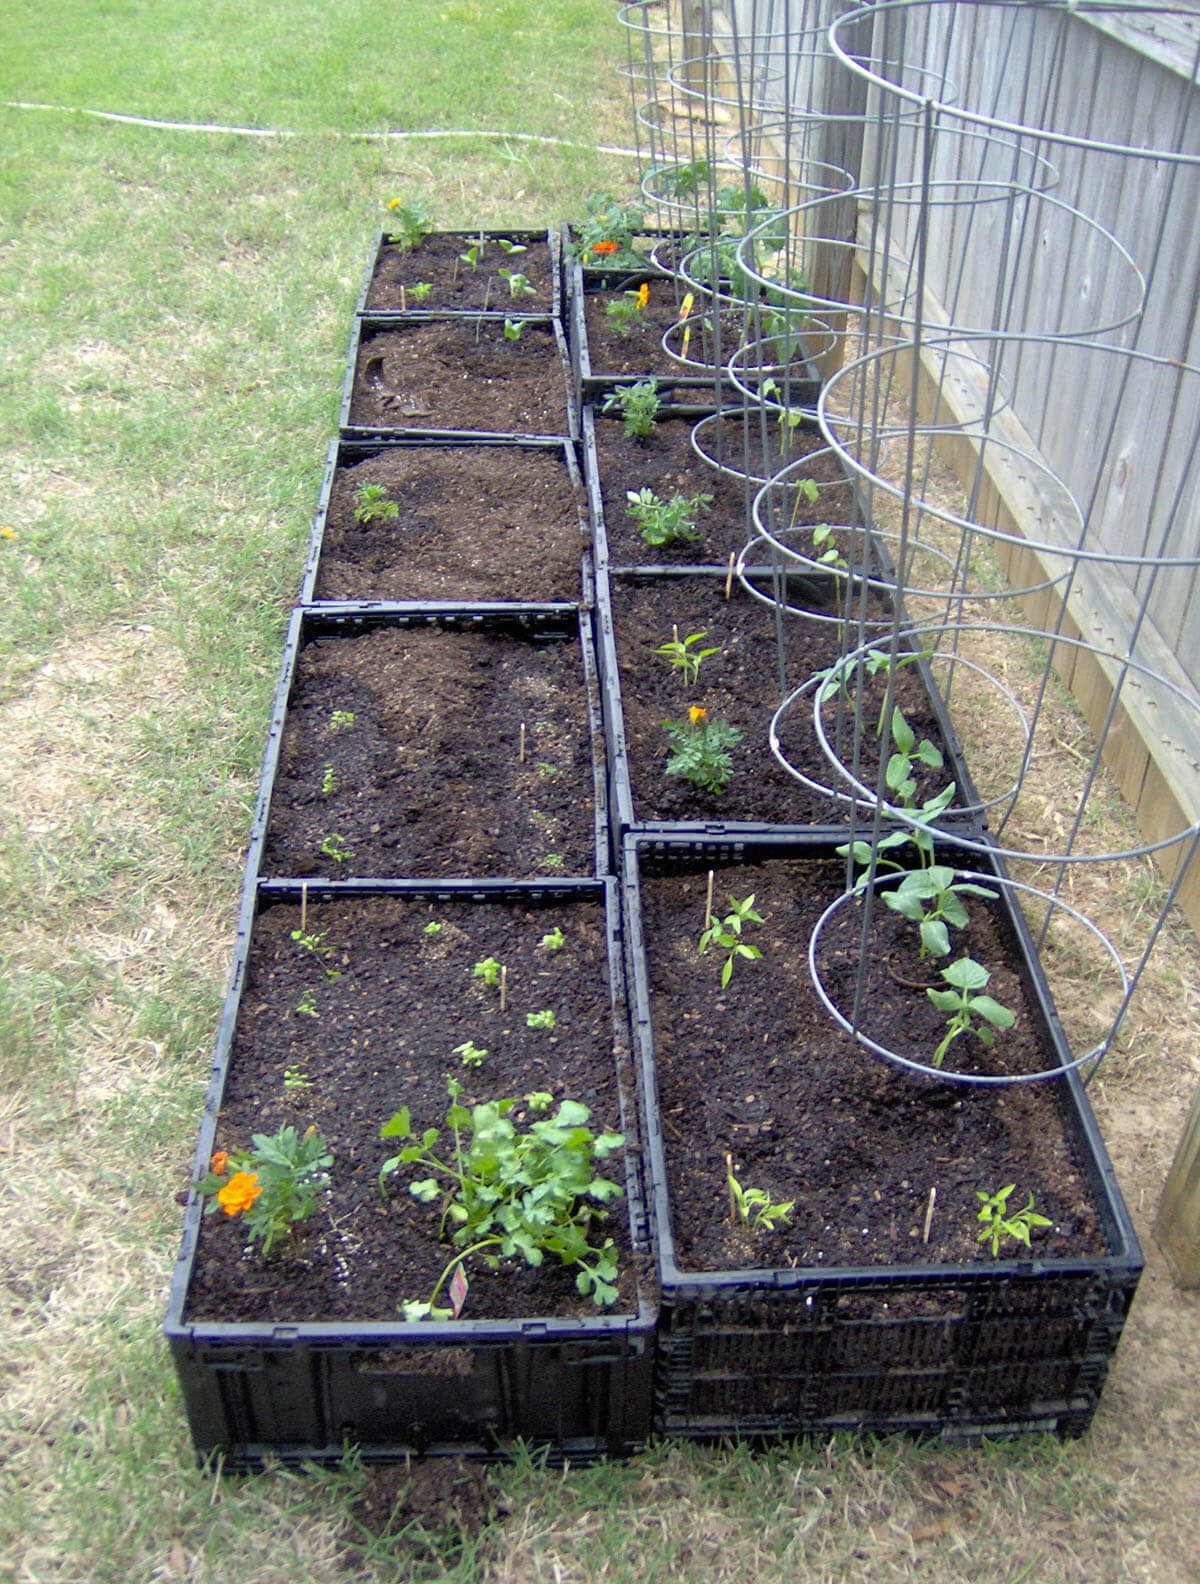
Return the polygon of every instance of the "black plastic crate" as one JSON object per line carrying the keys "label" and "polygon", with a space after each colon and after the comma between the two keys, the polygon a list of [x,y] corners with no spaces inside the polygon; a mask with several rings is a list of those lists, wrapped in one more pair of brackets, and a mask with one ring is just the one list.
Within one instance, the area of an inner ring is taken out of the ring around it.
{"label": "black plastic crate", "polygon": [[[432,438],[404,438],[332,441],[320,491],[309,552],[300,590],[300,604],[310,608],[347,604],[347,598],[316,597],[322,569],[322,557],[328,554],[326,539],[331,495],[338,475],[364,461],[397,452],[411,453],[416,466],[424,455],[438,462],[460,458],[467,461],[482,449],[506,455],[514,473],[519,473],[527,458],[551,459],[559,463],[575,503],[573,522],[578,531],[577,586],[573,592],[547,589],[535,574],[531,574],[528,598],[547,603],[590,598],[590,537],[583,485],[573,446],[565,440]],[[371,587],[369,575],[365,574],[353,596],[354,602],[397,603],[376,587]],[[405,596],[405,603],[415,603],[419,595]],[[502,598],[487,603],[512,603]]]}
{"label": "black plastic crate", "polygon": [[[562,259],[562,235],[559,227],[546,230],[457,230],[429,233],[403,256],[413,260],[415,279],[420,275],[421,247],[427,243],[443,243],[465,250],[480,237],[493,246],[502,239],[526,248],[545,246],[549,265],[548,297],[533,301],[532,305],[539,314],[561,318],[563,302]],[[397,236],[381,227],[374,241],[355,310],[356,314],[386,317],[391,313],[420,312],[420,302],[407,300],[390,308],[371,302],[372,286],[377,269],[390,253],[400,257]],[[512,311],[513,303],[510,298],[497,296],[487,311],[475,306],[455,308],[444,305],[430,309],[441,314],[458,313],[475,318],[482,311],[501,314]],[[500,251],[498,264],[510,259],[519,270],[522,254],[506,255]]]}
{"label": "black plastic crate", "polygon": [[[292,611],[270,725],[252,831],[249,865],[255,874],[271,874],[270,844],[272,809],[280,778],[280,756],[296,681],[297,664],[306,646],[320,639],[355,639],[380,630],[438,630],[451,642],[455,634],[485,634],[534,647],[557,646],[572,651],[577,661],[585,714],[578,724],[591,748],[586,779],[576,788],[579,799],[591,800],[590,845],[593,866],[585,879],[610,873],[606,773],[591,612],[578,605],[463,605],[449,602],[441,604],[393,605],[346,604]],[[409,874],[348,873],[344,877],[370,880],[424,877]],[[525,880],[549,876],[492,876],[496,879]],[[532,734],[528,750],[531,757],[537,752]],[[275,878],[293,878],[276,868]],[[315,878],[333,879],[327,871]],[[423,878],[428,885],[441,876]],[[477,878],[469,871],[462,878]]]}
{"label": "black plastic crate", "polygon": [[[574,440],[578,433],[578,415],[570,379],[569,356],[560,320],[544,315],[513,313],[511,318],[525,321],[531,339],[544,343],[545,364],[554,395],[555,418],[540,429],[510,422],[491,429],[472,429],[460,424],[420,421],[428,415],[420,410],[396,412],[401,421],[394,424],[355,411],[353,396],[354,386],[360,363],[365,367],[372,355],[372,345],[380,337],[437,331],[436,345],[450,349],[465,335],[469,341],[504,345],[504,314],[455,315],[411,312],[397,315],[359,315],[353,320],[338,420],[339,435],[347,440],[396,437],[521,439],[533,438]],[[510,383],[518,391],[525,382],[515,377]],[[435,383],[430,369],[424,388]],[[561,412],[557,402],[561,390]]]}
{"label": "black plastic crate", "polygon": [[301,902],[315,910],[326,900],[395,898],[442,907],[461,902],[482,910],[504,903],[560,921],[580,902],[602,907],[607,921],[605,957],[612,1011],[612,1047],[624,1148],[624,1179],[632,1300],[572,1319],[539,1314],[516,1320],[467,1319],[411,1322],[384,1316],[364,1322],[208,1320],[189,1317],[188,1295],[196,1263],[202,1204],[193,1192],[186,1210],[181,1248],[171,1284],[165,1328],[198,1459],[219,1456],[227,1468],[339,1462],[351,1447],[367,1462],[404,1460],[413,1455],[502,1456],[519,1439],[542,1448],[553,1461],[629,1454],[645,1442],[652,1428],[652,1380],[657,1314],[648,1267],[642,1168],[613,880],[515,886],[484,882],[307,885],[267,882],[247,893],[193,1168],[194,1179],[207,1169],[229,1073],[255,930],[264,909]]}
{"label": "black plastic crate", "polygon": [[[1106,1251],[1098,1256],[1050,1257],[1034,1253],[982,1263],[689,1270],[678,1259],[657,1075],[641,893],[643,874],[696,873],[725,863],[783,858],[800,865],[831,855],[836,838],[827,832],[783,839],[749,835],[700,838],[665,833],[627,837],[623,882],[629,979],[642,1100],[652,1225],[662,1292],[657,1395],[659,1430],[670,1436],[776,1438],[848,1430],[899,1431],[966,1441],[1045,1430],[1078,1435],[1090,1422],[1142,1268],[1142,1253],[1076,1071],[1049,1081],[1060,1119],[1095,1207]],[[1023,917],[1006,893],[1003,909],[1046,1040],[1066,1064],[1067,1050]]]}
{"label": "black plastic crate", "polygon": [[[613,604],[641,590],[709,591],[716,608],[728,597],[736,609],[761,626],[767,651],[763,664],[778,684],[771,596],[775,592],[795,604],[811,603],[828,617],[836,593],[809,575],[780,575],[767,568],[747,569],[747,576],[768,603],[760,602],[720,568],[680,568],[644,567],[601,571],[597,579],[597,637],[611,809],[616,843],[627,832],[651,833],[666,829],[701,838],[712,832],[768,835],[815,825],[836,824],[850,816],[847,797],[822,799],[796,785],[796,813],[783,821],[741,817],[733,786],[714,800],[712,817],[691,819],[653,818],[636,804],[627,739],[624,700],[629,684],[619,661],[619,615]],[[920,679],[920,692],[938,729],[945,762],[944,780],[955,780],[959,789],[957,804],[976,809],[980,801],[934,677],[924,660],[909,667]],[[743,736],[744,751],[759,755],[773,773],[776,765],[769,743],[770,713],[765,713],[756,737],[748,726]],[[822,766],[825,787],[841,790],[832,766]],[[974,829],[983,825],[976,817],[958,815],[959,822]],[[789,688],[801,685],[808,676],[789,677]],[[693,702],[702,703],[703,684],[698,685]],[[802,619],[792,615],[783,620],[796,623]],[[669,750],[664,736],[663,758]],[[664,630],[663,642],[672,635]]]}

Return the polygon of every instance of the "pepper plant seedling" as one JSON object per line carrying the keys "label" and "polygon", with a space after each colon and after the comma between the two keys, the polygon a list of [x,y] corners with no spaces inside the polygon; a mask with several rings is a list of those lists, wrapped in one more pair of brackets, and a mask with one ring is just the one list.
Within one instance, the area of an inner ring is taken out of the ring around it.
{"label": "pepper plant seedling", "polygon": [[721,975],[721,986],[725,989],[731,978],[735,959],[759,960],[762,956],[761,950],[743,939],[743,926],[747,923],[762,923],[764,919],[754,910],[755,894],[751,894],[741,901],[729,896],[730,911],[723,919],[714,914],[710,915],[710,923],[699,938],[698,951],[701,955],[713,944],[727,954]]}
{"label": "pepper plant seedling", "polygon": [[704,659],[721,652],[720,646],[716,646],[700,650],[694,649],[693,645],[700,643],[706,636],[704,629],[680,639],[677,627],[672,639],[658,646],[654,652],[667,658],[671,666],[682,671],[685,688],[690,689],[697,680],[700,667]]}

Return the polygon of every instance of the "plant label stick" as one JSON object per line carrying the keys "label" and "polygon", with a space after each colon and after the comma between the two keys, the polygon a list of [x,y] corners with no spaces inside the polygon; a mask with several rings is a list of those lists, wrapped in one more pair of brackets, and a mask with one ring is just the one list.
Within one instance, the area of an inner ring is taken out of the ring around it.
{"label": "plant label stick", "polygon": [[707,878],[707,887],[705,907],[704,922],[705,927],[707,928],[712,914],[712,906],[714,886],[714,870],[709,870]]}
{"label": "plant label stick", "polygon": [[406,290],[403,282],[400,286],[400,291],[401,311],[406,312]]}
{"label": "plant label stick", "polygon": [[526,725],[524,721],[520,722],[519,740],[519,763],[524,764],[526,756]]}
{"label": "plant label stick", "polygon": [[928,1244],[936,1200],[936,1186],[930,1188],[930,1191],[924,1223],[922,1239],[923,1244]]}
{"label": "plant label stick", "polygon": [[732,584],[735,566],[736,553],[731,550],[730,554],[724,594],[727,602],[731,596]]}
{"label": "plant label stick", "polygon": [[306,933],[307,897],[307,881],[302,881],[301,886],[301,907],[300,928],[301,934]]}
{"label": "plant label stick", "polygon": [[507,973],[506,965],[501,967],[500,972],[499,988],[500,1000],[500,1010],[502,1014],[506,1009]]}

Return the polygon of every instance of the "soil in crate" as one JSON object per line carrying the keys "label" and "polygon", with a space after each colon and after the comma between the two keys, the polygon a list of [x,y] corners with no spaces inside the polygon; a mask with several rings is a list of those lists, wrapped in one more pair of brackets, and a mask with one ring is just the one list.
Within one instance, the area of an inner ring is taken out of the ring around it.
{"label": "soil in crate", "polygon": [[[656,424],[653,434],[645,440],[625,437],[620,421],[601,418],[595,423],[597,462],[610,562],[615,565],[724,565],[747,541],[753,501],[761,486],[717,469],[698,457],[690,439],[696,420],[668,419]],[[771,449],[766,467],[773,473],[790,462],[815,453],[810,476],[822,487],[814,503],[801,498],[790,504],[791,522],[799,526],[853,522],[853,496],[820,433],[798,428],[790,433],[784,450],[777,424],[770,424],[764,437],[755,419],[747,430],[740,415],[707,428],[704,435],[706,453],[716,455],[718,443],[728,468],[745,471],[748,445],[752,471],[761,472],[763,440]],[[666,502],[676,495],[712,494],[712,507],[696,516],[700,535],[696,540],[656,548],[647,545],[628,509],[628,492],[637,493],[646,487]],[[765,546],[759,560],[770,560]]]}
{"label": "soil in crate", "polygon": [[414,321],[391,329],[364,330],[355,369],[348,423],[360,427],[558,435],[567,434],[566,386],[562,360],[552,326],[546,322],[526,323],[518,340],[506,337],[503,324],[493,320]]}
{"label": "soil in crate", "polygon": [[[844,884],[845,868],[835,860],[798,864],[774,860],[716,870],[713,909],[752,895],[764,923],[746,926],[745,937],[763,951],[761,961],[738,961],[727,989],[720,989],[721,954],[696,950],[705,912],[706,872],[643,876],[642,891],[657,1073],[678,1265],[689,1270],[991,1261],[979,1241],[977,1193],[1015,1184],[1011,1208],[1023,1206],[1030,1191],[1053,1226],[1034,1231],[1037,1256],[1095,1255],[1105,1250],[1097,1216],[1048,1084],[965,1087],[911,1075],[865,1052],[834,1026],[811,989],[807,959],[810,929]],[[1037,1034],[1033,1006],[984,906],[973,900],[971,929],[961,943],[994,970],[993,993],[1019,1015],[997,1043],[997,1058],[1027,1072],[1055,1064]],[[872,1029],[908,1048],[925,994],[891,982],[891,957],[874,964]],[[763,1189],[777,1202],[794,1201],[790,1224],[777,1231],[749,1232],[730,1226],[726,1153],[742,1187]],[[935,979],[911,948],[911,979]],[[1002,1258],[1025,1252],[1011,1239],[1000,1247]],[[925,1237],[931,1190],[937,1193]]]}
{"label": "soil in crate", "polygon": [[[634,814],[636,821],[731,820],[803,825],[845,819],[848,806],[801,783],[777,761],[768,743],[770,722],[781,701],[779,647],[773,610],[734,583],[729,601],[724,598],[724,579],[652,575],[612,579],[612,614]],[[665,770],[672,749],[663,722],[687,720],[690,704],[708,709],[709,722],[725,722],[742,732],[741,741],[731,751],[732,773],[724,792],[708,792]],[[838,624],[785,615],[778,635],[789,689],[798,686],[839,658]],[[822,751],[813,728],[811,695],[797,703],[780,724],[780,741],[791,765],[825,788],[843,787]],[[928,738],[941,749],[945,746],[929,698],[914,668],[906,666],[896,672],[895,701],[919,739]],[[873,731],[887,679],[882,674],[866,681],[864,717],[873,727],[862,735],[860,778],[873,787],[879,758],[879,740]],[[717,648],[719,652],[703,660],[696,682],[685,688],[681,672],[655,651],[675,635],[705,634],[691,649]],[[917,764],[918,803],[942,790],[950,775]],[[831,703],[827,730],[835,741],[836,709]]]}
{"label": "soil in crate", "polygon": [[[521,238],[522,252],[503,251],[495,238],[484,236],[474,266],[461,256],[476,245],[476,237],[435,232],[407,251],[386,242],[380,248],[364,304],[366,310],[385,311],[437,310],[506,312],[510,310],[551,314],[553,306],[552,258],[548,240]],[[513,296],[509,282],[499,274],[501,268],[524,275],[534,290]],[[418,289],[429,285],[428,293]]]}
{"label": "soil in crate", "polygon": [[263,871],[274,875],[376,877],[589,875],[595,872],[592,742],[580,651],[576,641],[535,644],[496,633],[423,627],[378,627],[354,637],[319,638],[301,649],[283,737],[264,854]]}
{"label": "soil in crate", "polygon": [[[579,505],[559,452],[498,446],[410,447],[392,446],[337,470],[333,481],[314,596],[318,600],[578,601],[583,541]],[[400,511],[391,521],[356,521],[354,495],[363,483],[381,486]]]}
{"label": "soil in crate", "polygon": [[[598,902],[478,903],[377,898],[309,901],[302,932],[317,943],[309,950],[292,935],[302,929],[299,905],[271,904],[258,915],[215,1141],[217,1149],[249,1147],[252,1134],[316,1126],[334,1154],[330,1196],[303,1227],[294,1247],[287,1240],[268,1256],[246,1255],[243,1225],[219,1212],[203,1218],[186,1318],[231,1321],[398,1321],[402,1302],[426,1300],[454,1250],[438,1240],[440,1206],[419,1203],[407,1189],[424,1171],[403,1167],[381,1192],[378,1172],[400,1145],[380,1138],[381,1125],[407,1104],[417,1133],[438,1125],[446,1148],[447,1074],[464,1084],[461,1104],[516,1097],[521,1128],[530,1120],[523,1097],[538,1090],[587,1105],[593,1132],[620,1130],[604,910]],[[549,1259],[540,1271],[510,1260],[494,1273],[475,1258],[463,1319],[608,1313],[575,1291],[574,1274]],[[633,1299],[633,1275],[623,1198],[616,1200],[594,1237],[612,1236],[621,1256],[621,1312]],[[492,955],[508,968],[505,1011],[496,988],[473,976],[473,965]],[[480,1067],[464,1067],[454,1048],[469,1040],[488,1052]],[[550,1008],[556,1013],[554,1031],[527,1028],[525,1014]],[[566,939],[560,952],[548,952],[539,942],[557,925]],[[604,1163],[603,1175],[624,1183],[619,1151]]]}

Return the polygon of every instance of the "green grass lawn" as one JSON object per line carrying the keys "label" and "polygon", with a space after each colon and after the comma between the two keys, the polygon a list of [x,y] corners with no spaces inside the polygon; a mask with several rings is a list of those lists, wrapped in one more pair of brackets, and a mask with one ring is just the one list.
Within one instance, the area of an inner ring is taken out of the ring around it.
{"label": "green grass lawn", "polygon": [[[480,0],[260,0],[254,7],[221,0],[67,0],[46,8],[0,0],[0,98],[67,107],[67,113],[0,107],[0,682],[7,780],[0,836],[0,1580],[29,1584],[171,1581],[326,1584],[342,1579],[655,1580],[685,1574],[711,1579],[1184,1579],[1194,1517],[1162,1521],[1161,1482],[1181,1475],[1190,1441],[1163,1435],[1157,1463],[1143,1459],[1152,1416],[1180,1395],[1171,1377],[1119,1387],[1088,1442],[971,1452],[846,1444],[782,1450],[762,1459],[717,1450],[657,1449],[628,1465],[562,1474],[523,1461],[494,1475],[495,1517],[482,1533],[395,1537],[344,1560],[350,1511],[365,1472],[235,1478],[196,1469],[160,1326],[234,928],[244,849],[286,615],[295,598],[340,386],[353,302],[388,198],[422,192],[438,226],[552,224],[579,212],[590,189],[630,190],[633,162],[594,149],[633,142],[621,64],[627,47],[613,0],[558,0],[539,8]],[[154,129],[69,113],[80,110],[296,132],[285,140]],[[392,129],[531,133],[563,143],[497,138],[366,140],[349,135]],[[1128,1562],[1111,1565],[1113,1524],[1129,1539]]]}

